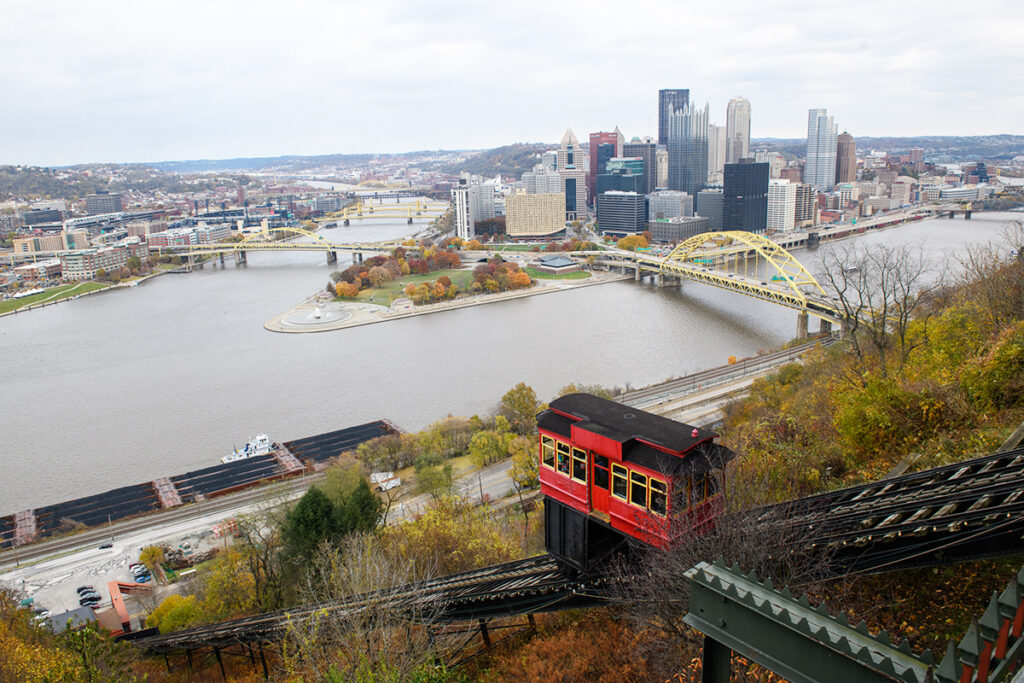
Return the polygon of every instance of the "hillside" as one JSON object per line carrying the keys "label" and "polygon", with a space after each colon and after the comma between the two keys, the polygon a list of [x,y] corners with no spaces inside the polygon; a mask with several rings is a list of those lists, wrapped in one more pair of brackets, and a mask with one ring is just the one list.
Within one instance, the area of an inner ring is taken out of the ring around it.
{"label": "hillside", "polygon": [[539,162],[541,153],[548,150],[556,149],[558,145],[541,143],[516,143],[483,151],[471,156],[463,162],[458,162],[442,167],[443,172],[458,173],[463,171],[487,177],[492,177],[499,173],[504,176],[518,179],[524,171],[531,170],[534,165]]}

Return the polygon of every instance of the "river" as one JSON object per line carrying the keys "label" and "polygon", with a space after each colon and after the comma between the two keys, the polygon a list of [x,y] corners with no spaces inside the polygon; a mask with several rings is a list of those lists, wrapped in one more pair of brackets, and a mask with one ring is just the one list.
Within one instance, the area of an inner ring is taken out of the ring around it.
{"label": "river", "polygon": [[[0,319],[3,457],[4,476],[0,478],[0,515],[210,465],[255,434],[266,431],[274,441],[286,441],[385,417],[412,431],[446,415],[488,414],[508,388],[524,380],[545,400],[570,382],[639,387],[726,363],[729,356],[745,357],[781,345],[796,334],[795,311],[691,282],[675,289],[620,282],[319,334],[277,334],[263,330],[264,321],[324,286],[332,269],[320,254],[249,254],[248,266],[209,267],[188,275],[165,275],[134,287]],[[994,240],[1011,214],[976,214],[972,220],[930,220],[856,238],[859,242],[921,243],[929,255],[941,258],[968,243]],[[379,240],[409,233],[411,225],[363,223],[325,231],[328,240]],[[848,240],[794,253],[812,270],[822,254],[852,242]]]}

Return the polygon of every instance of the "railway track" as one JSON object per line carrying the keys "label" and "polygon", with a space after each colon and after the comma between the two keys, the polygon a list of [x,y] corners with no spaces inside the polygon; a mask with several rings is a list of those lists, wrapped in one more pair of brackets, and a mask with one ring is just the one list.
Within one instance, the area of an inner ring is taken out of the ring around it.
{"label": "railway track", "polygon": [[838,340],[832,338],[824,338],[772,353],[739,361],[733,365],[721,366],[649,387],[628,392],[616,400],[638,408],[649,409],[667,401],[677,399],[683,394],[712,387],[753,375],[766,372],[796,360],[803,355],[820,346],[830,346]]}
{"label": "railway track", "polygon": [[977,558],[1022,553],[1024,545],[1024,449],[1017,449],[921,472],[823,494],[763,509],[759,518],[767,523],[782,512],[789,523],[805,530],[811,546],[823,549],[833,565],[847,572],[872,573],[918,566],[928,566]]}
{"label": "railway track", "polygon": [[136,640],[136,645],[151,653],[165,653],[206,646],[223,647],[234,644],[280,640],[288,629],[328,614],[348,615],[385,606],[389,609],[402,611],[413,617],[426,614],[434,621],[458,621],[472,618],[483,619],[550,609],[557,605],[562,608],[594,606],[604,601],[603,590],[609,580],[603,577],[573,579],[564,574],[553,557],[544,555],[355,596],[342,600],[317,603]]}

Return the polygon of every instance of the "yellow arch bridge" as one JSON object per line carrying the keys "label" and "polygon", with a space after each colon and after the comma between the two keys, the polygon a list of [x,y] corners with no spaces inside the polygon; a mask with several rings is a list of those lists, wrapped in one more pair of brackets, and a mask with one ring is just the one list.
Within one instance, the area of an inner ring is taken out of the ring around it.
{"label": "yellow arch bridge", "polygon": [[366,204],[359,202],[327,217],[318,218],[316,222],[337,222],[347,226],[352,220],[371,219],[404,219],[410,224],[417,219],[433,219],[445,213],[449,209],[450,203],[433,202],[417,199],[415,204],[377,205],[370,203]]}
{"label": "yellow arch bridge", "polygon": [[623,272],[633,267],[637,281],[646,275],[654,276],[660,286],[672,278],[692,280],[792,308],[800,312],[798,335],[805,336],[807,329],[807,316],[812,315],[822,320],[822,331],[830,331],[832,323],[842,324],[843,314],[835,301],[830,298],[812,274],[788,251],[761,235],[740,231],[702,233],[681,243],[666,257],[660,258],[643,253],[603,252],[606,258],[597,257],[599,262],[622,267]]}

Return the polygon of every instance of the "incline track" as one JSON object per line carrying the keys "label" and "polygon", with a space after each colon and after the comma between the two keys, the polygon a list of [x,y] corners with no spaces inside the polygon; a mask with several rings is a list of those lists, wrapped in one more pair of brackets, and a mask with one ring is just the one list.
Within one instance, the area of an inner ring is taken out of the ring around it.
{"label": "incline track", "polygon": [[224,646],[236,643],[278,641],[290,626],[329,613],[351,614],[385,605],[390,609],[406,611],[410,615],[429,614],[433,620],[445,622],[490,618],[558,609],[589,607],[605,602],[608,579],[601,577],[570,579],[559,568],[553,556],[545,555],[428,580],[396,588],[372,592],[343,600],[317,603],[133,641],[140,647],[154,653],[178,651],[201,646]]}
{"label": "incline track", "polygon": [[877,572],[917,566],[929,566],[978,558],[1021,553],[1024,548],[1024,449],[1017,449],[921,472],[823,494],[764,509],[761,518],[767,520],[772,513],[784,510],[789,521],[805,528],[812,546],[825,545],[835,567],[854,572]]}
{"label": "incline track", "polygon": [[[1024,552],[1024,449],[1017,449],[926,471],[809,497],[752,511],[766,532],[779,523],[798,529],[808,549],[825,547],[832,568],[842,572],[877,572],[916,566],[928,566]],[[539,556],[362,595],[346,600],[309,605],[133,641],[148,652],[163,653],[199,647],[280,640],[290,620],[300,621],[326,611],[354,612],[380,605],[407,610],[410,615],[429,613],[440,623],[599,605],[611,601],[613,577],[597,575],[574,579],[562,572],[553,556]]]}

